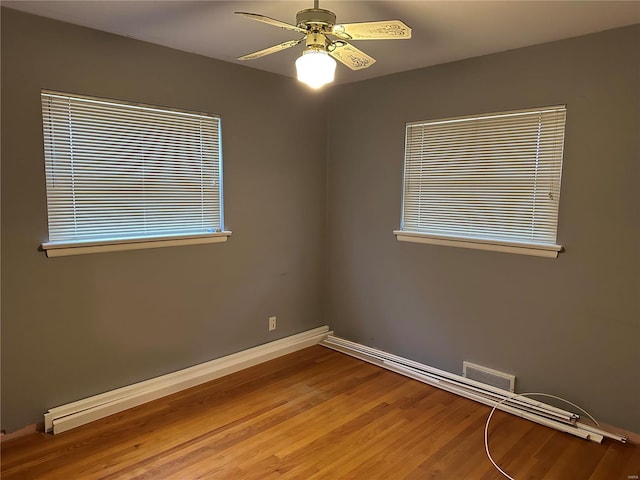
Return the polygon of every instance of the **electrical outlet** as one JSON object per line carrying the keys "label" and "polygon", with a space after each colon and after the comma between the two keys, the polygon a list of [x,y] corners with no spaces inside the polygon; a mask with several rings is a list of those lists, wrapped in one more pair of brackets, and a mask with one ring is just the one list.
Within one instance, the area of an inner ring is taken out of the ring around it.
{"label": "electrical outlet", "polygon": [[277,322],[276,316],[271,316],[273,317],[269,317],[269,331],[277,330],[276,329],[276,325],[277,327],[276,320]]}

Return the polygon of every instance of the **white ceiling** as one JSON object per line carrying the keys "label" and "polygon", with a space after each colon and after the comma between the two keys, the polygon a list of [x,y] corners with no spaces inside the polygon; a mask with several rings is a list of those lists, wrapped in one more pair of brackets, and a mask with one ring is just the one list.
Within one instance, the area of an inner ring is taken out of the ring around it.
{"label": "white ceiling", "polygon": [[[640,1],[451,1],[321,1],[319,7],[336,12],[338,23],[400,19],[414,29],[411,40],[359,41],[353,44],[378,60],[372,67],[354,72],[339,64],[335,78],[338,83],[345,83],[457,60],[624,26],[640,22]],[[255,60],[240,62],[235,57],[292,39],[300,38],[298,34],[235,15],[234,10],[258,13],[290,23],[295,23],[295,12],[313,6],[313,1],[95,1],[2,1],[3,6],[198,54],[289,76],[295,76],[294,62],[302,50],[302,45]]]}

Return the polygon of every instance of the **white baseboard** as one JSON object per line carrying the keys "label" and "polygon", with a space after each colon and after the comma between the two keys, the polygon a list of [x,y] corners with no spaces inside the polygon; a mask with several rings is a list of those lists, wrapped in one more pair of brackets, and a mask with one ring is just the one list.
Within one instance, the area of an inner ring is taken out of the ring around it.
{"label": "white baseboard", "polygon": [[284,355],[319,343],[330,333],[327,325],[313,329],[185,369],[87,398],[51,409],[44,415],[46,432],[60,433],[110,415],[174,393],[221,377]]}

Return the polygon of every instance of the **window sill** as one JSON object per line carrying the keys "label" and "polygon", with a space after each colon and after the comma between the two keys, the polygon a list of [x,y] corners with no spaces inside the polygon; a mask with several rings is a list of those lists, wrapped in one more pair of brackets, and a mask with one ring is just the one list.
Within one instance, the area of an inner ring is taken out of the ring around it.
{"label": "window sill", "polygon": [[232,232],[228,231],[224,231],[218,233],[195,236],[185,236],[163,237],[132,239],[125,239],[109,241],[73,242],[50,242],[41,244],[41,248],[46,251],[47,257],[54,257],[97,253],[143,249],[192,245],[226,242]]}
{"label": "window sill", "polygon": [[563,251],[563,247],[559,245],[550,245],[528,244],[512,242],[505,242],[437,236],[418,233],[395,230],[394,233],[398,241],[458,247],[526,255],[537,256],[551,258],[557,258],[559,252]]}

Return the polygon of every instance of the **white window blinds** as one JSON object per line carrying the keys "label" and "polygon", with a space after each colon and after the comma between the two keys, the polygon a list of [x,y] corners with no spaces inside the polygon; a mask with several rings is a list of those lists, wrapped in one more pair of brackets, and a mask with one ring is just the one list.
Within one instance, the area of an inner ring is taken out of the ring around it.
{"label": "white window blinds", "polygon": [[51,91],[41,91],[49,230],[49,244],[161,238],[210,234],[222,231],[222,175],[220,129],[220,119],[216,116],[163,109],[89,97],[73,96]]}
{"label": "white window blinds", "polygon": [[509,112],[407,124],[401,232],[472,241],[487,241],[547,246],[560,250],[555,244],[560,190],[566,110],[564,106]]}

